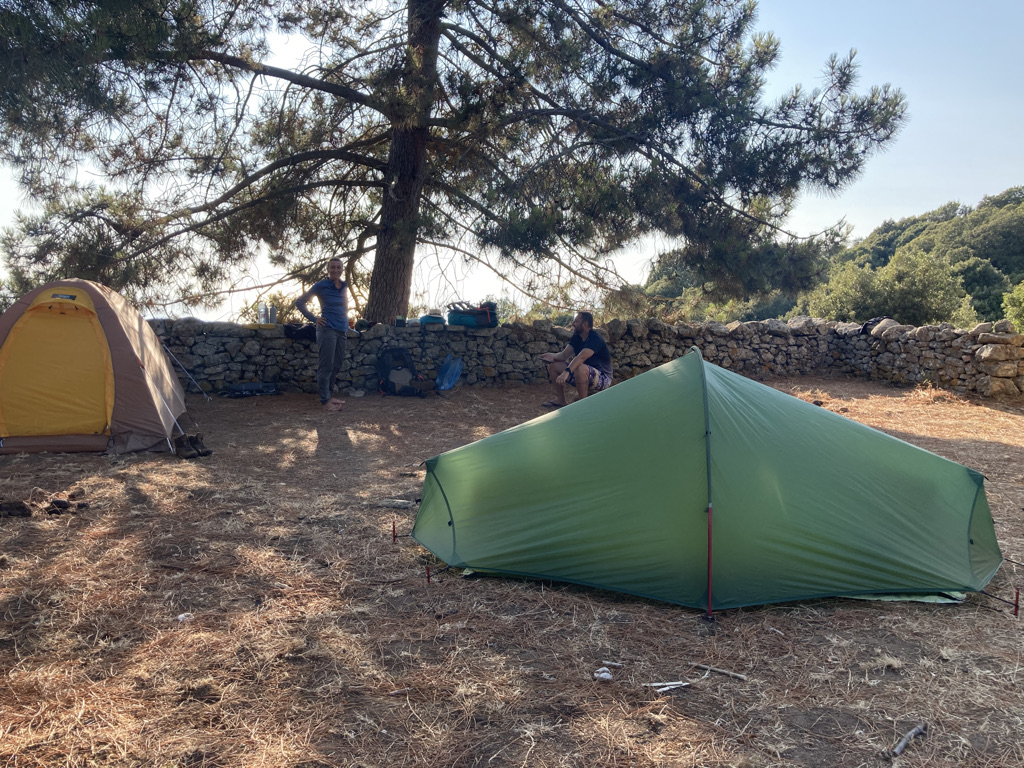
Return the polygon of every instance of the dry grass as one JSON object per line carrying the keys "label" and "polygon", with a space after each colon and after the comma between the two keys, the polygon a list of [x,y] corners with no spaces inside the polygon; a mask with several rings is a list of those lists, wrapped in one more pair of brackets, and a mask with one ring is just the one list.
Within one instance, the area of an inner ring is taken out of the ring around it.
{"label": "dry grass", "polygon": [[[724,612],[708,625],[697,612],[589,589],[494,578],[467,580],[447,571],[408,537],[392,544],[392,524],[407,533],[415,512],[374,506],[382,497],[416,498],[422,478],[420,460],[537,416],[547,392],[537,387],[511,390],[462,390],[445,399],[350,398],[344,414],[322,414],[309,396],[189,402],[215,455],[191,463],[160,456],[43,455],[0,458],[0,497],[33,502],[36,515],[0,519],[0,764],[11,766],[579,766],[854,766],[890,763],[882,754],[916,724],[928,722],[928,732],[891,763],[904,766],[1007,766],[1024,764],[1022,628],[1002,604],[977,594],[960,606],[825,600]],[[983,471],[1005,556],[1024,562],[1024,412],[924,389],[896,390],[855,380],[775,381],[777,387]],[[1005,598],[1022,582],[1020,567],[1006,563],[989,588]],[[88,507],[58,515],[41,512],[51,498],[69,498]],[[612,683],[594,683],[590,675],[607,660],[620,662]],[[642,683],[682,679],[693,686],[660,695]],[[691,661],[746,674],[746,681],[691,668]]]}

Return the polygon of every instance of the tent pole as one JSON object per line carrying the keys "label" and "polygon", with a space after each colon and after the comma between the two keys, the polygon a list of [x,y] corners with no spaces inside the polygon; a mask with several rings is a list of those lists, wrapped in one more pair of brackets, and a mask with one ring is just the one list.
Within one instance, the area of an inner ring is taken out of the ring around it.
{"label": "tent pole", "polygon": [[708,536],[707,569],[707,606],[705,619],[709,621],[713,620],[712,595],[712,480],[710,446],[711,435],[706,378],[702,355],[698,347],[692,346],[686,354],[695,353],[700,363],[705,424],[706,476],[706,481],[708,498],[707,517]]}
{"label": "tent pole", "polygon": [[[178,428],[182,435],[185,435],[186,433],[178,422],[178,421],[169,405],[160,392],[156,390],[161,402],[171,417],[176,427]],[[168,438],[168,445],[171,446],[170,438]],[[173,446],[171,452],[174,453]]]}
{"label": "tent pole", "polygon": [[166,344],[161,339],[161,344],[167,353],[171,358],[181,369],[189,379],[196,386],[198,391],[203,395],[206,401],[208,401],[212,399],[202,388],[192,375],[174,355]]}

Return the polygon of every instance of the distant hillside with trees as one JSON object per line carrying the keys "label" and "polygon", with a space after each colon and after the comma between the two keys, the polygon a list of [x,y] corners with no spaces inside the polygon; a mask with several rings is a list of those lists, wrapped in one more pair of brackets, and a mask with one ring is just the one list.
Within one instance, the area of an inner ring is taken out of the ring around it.
{"label": "distant hillside with trees", "polygon": [[984,198],[974,208],[955,201],[918,216],[886,221],[863,239],[847,246],[819,240],[775,246],[782,258],[798,249],[816,249],[816,254],[803,253],[802,264],[817,264],[817,282],[810,290],[796,291],[786,281],[774,282],[767,291],[762,284],[744,300],[715,302],[715,286],[702,283],[697,275],[664,260],[655,265],[644,289],[661,313],[696,319],[745,320],[804,314],[858,323],[883,314],[909,324],[951,322],[961,326],[1008,317],[1020,327],[1024,318],[1024,185]]}

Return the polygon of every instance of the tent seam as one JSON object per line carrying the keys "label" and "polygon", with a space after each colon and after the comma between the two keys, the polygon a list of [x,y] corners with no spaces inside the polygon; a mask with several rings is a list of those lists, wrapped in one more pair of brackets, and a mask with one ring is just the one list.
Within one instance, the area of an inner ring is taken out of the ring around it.
{"label": "tent seam", "polygon": [[712,492],[711,471],[710,442],[711,433],[708,401],[707,382],[703,358],[699,348],[695,345],[685,354],[696,354],[701,377],[705,432],[704,437],[705,445],[706,487],[708,504],[706,512],[708,519],[708,523],[707,594],[707,615],[710,619],[713,610],[712,599]]}

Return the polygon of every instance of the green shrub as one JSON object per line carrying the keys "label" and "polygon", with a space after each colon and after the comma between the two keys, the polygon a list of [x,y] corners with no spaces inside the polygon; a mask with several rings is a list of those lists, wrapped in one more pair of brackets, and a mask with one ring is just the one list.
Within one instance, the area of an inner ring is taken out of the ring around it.
{"label": "green shrub", "polygon": [[916,326],[947,321],[965,327],[977,323],[977,315],[963,287],[962,277],[954,271],[948,257],[927,253],[915,246],[898,249],[890,261],[878,269],[848,261],[833,268],[828,281],[801,297],[794,314],[804,314],[850,322],[862,322],[873,317],[890,316],[902,323]]}
{"label": "green shrub", "polygon": [[1004,294],[1002,305],[1003,313],[1004,317],[1012,322],[1018,331],[1024,328],[1024,281],[1016,285],[1012,290]]}

